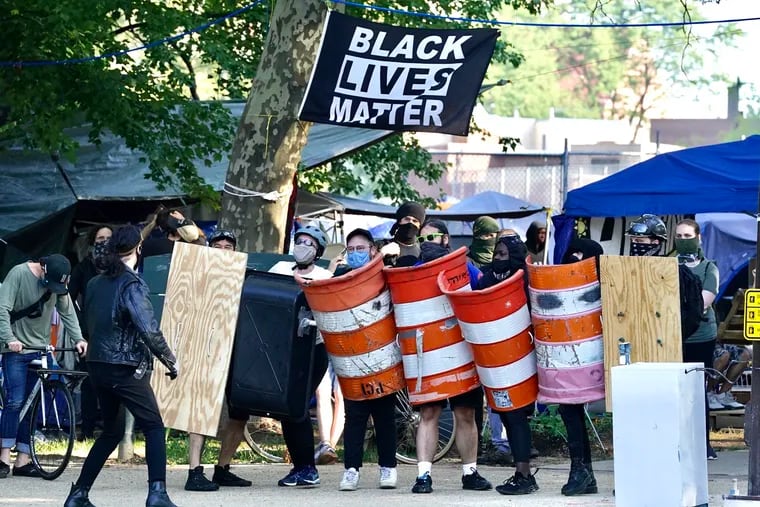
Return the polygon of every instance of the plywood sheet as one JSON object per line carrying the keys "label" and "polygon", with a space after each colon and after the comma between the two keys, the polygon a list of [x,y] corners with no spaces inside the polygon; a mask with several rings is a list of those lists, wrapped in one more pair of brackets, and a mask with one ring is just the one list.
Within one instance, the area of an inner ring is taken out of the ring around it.
{"label": "plywood sheet", "polygon": [[678,265],[675,257],[657,257],[601,256],[600,261],[605,367],[606,398],[607,410],[612,412],[610,368],[619,366],[619,353],[618,344],[622,341],[631,342],[631,362],[682,362]]}
{"label": "plywood sheet", "polygon": [[173,382],[166,377],[163,365],[158,364],[152,382],[165,425],[180,430],[212,436],[216,435],[222,408],[247,260],[247,254],[176,242],[173,252],[161,323],[161,328],[179,363],[179,377]]}

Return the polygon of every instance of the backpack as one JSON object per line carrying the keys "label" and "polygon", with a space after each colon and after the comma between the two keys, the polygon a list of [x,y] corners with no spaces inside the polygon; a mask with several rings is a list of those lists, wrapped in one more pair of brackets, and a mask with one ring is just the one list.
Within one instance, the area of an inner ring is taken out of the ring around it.
{"label": "backpack", "polygon": [[704,302],[702,294],[703,284],[697,275],[693,273],[691,269],[683,264],[679,264],[679,289],[680,293],[681,335],[684,341],[696,331],[703,320],[704,308]]}

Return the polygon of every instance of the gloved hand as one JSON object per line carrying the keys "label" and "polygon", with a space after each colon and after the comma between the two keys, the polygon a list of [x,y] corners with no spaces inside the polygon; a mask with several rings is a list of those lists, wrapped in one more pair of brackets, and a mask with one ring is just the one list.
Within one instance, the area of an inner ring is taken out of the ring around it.
{"label": "gloved hand", "polygon": [[168,365],[167,364],[168,371],[164,374],[167,376],[172,380],[175,380],[178,376],[179,372],[177,363],[172,363]]}

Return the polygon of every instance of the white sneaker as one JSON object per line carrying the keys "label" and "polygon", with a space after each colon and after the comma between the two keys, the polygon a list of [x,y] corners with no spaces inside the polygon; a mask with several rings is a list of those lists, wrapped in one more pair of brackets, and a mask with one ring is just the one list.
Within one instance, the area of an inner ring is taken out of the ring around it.
{"label": "white sneaker", "polygon": [[342,491],[354,491],[358,489],[359,477],[359,471],[352,467],[344,471],[343,477],[340,483],[339,490]]}
{"label": "white sneaker", "polygon": [[393,468],[387,467],[380,467],[380,476],[379,485],[380,489],[395,489],[397,482],[397,470],[394,466]]}
{"label": "white sneaker", "polygon": [[707,398],[709,410],[724,410],[725,408],[722,403],[718,401],[718,394],[711,392],[707,394]]}
{"label": "white sneaker", "polygon": [[744,405],[736,401],[733,395],[729,391],[715,396],[718,403],[722,404],[723,407],[730,409],[743,409]]}

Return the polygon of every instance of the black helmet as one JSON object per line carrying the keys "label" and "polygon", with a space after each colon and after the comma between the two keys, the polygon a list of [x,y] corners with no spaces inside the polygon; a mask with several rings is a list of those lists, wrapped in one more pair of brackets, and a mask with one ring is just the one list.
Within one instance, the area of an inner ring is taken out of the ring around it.
{"label": "black helmet", "polygon": [[215,242],[222,240],[226,240],[232,243],[235,249],[237,245],[237,240],[235,235],[232,231],[221,229],[217,229],[209,236],[208,241],[208,245],[212,247]]}
{"label": "black helmet", "polygon": [[667,230],[665,224],[658,216],[651,214],[644,214],[631,222],[626,232],[626,235],[631,236],[657,237],[663,241],[667,240]]}

